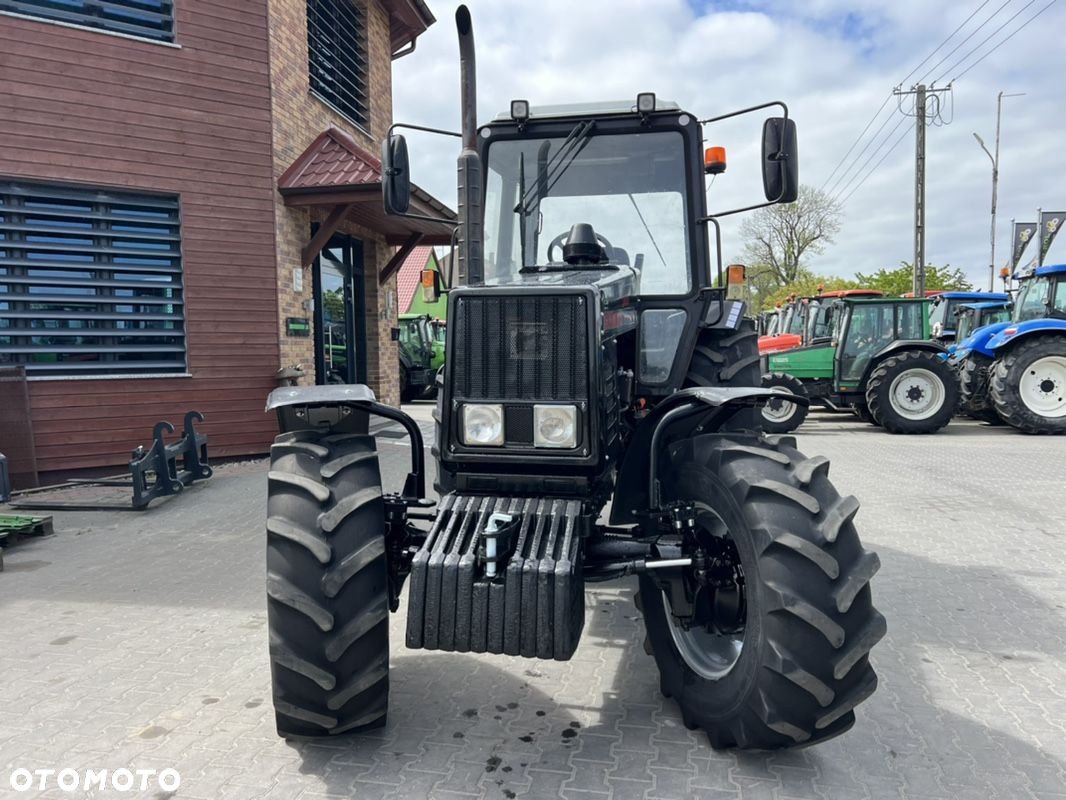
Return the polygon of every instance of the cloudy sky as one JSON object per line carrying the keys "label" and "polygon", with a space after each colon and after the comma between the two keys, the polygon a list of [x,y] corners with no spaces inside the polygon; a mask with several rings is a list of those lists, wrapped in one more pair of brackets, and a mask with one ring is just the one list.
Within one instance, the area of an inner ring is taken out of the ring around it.
{"label": "cloudy sky", "polygon": [[[914,133],[892,98],[833,177],[832,173],[896,84],[908,88],[920,78],[943,86],[1048,5],[1049,0],[967,0],[960,2],[857,0],[555,0],[471,0],[478,59],[479,121],[484,123],[518,97],[539,104],[625,98],[651,90],[704,118],[774,99],[785,100],[799,127],[802,182],[831,190],[843,200],[844,221],[836,242],[808,265],[819,273],[847,275],[912,260],[913,248]],[[992,163],[971,135],[976,131],[993,148],[997,92],[1026,92],[1003,101],[996,266],[1002,265],[1010,245],[1009,219],[1034,220],[1037,207],[1055,211],[1066,205],[1066,149],[1059,140],[1066,113],[1066,58],[1060,42],[1066,29],[1066,2],[1054,2],[1036,19],[956,81],[942,108],[944,124],[928,129],[927,196],[927,261],[963,267],[977,285],[987,284]],[[438,22],[419,39],[416,53],[394,62],[394,116],[397,121],[458,128],[458,62],[452,2],[428,0]],[[706,130],[708,144],[726,144],[731,167],[710,190],[710,209],[757,197],[756,139],[760,118]],[[454,205],[456,139],[415,134],[409,137],[415,182]],[[741,252],[735,216],[724,227],[726,260]],[[1053,245],[1049,261],[1066,261],[1065,235]],[[898,145],[852,194],[857,184],[897,140]],[[868,150],[856,159],[879,128]]]}

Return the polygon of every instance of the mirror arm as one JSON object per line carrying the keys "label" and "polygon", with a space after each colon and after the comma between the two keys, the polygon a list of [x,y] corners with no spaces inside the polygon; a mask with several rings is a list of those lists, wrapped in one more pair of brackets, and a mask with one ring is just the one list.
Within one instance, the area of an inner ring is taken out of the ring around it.
{"label": "mirror arm", "polygon": [[778,107],[782,109],[783,114],[783,118],[787,120],[789,116],[788,107],[783,101],[771,101],[765,103],[739,110],[715,117],[699,120],[700,125],[716,122],[771,107]]}
{"label": "mirror arm", "polygon": [[[699,121],[701,125],[712,123],[771,107],[778,107],[783,111],[783,120],[788,121],[788,106],[782,101],[771,101],[762,104]],[[711,220],[715,217],[722,217],[779,204],[785,195],[784,185],[780,194],[773,200],[752,205],[709,214],[696,219],[696,223],[703,223]],[[773,159],[780,161],[788,158],[787,154],[777,153]],[[719,264],[719,274],[722,268]]]}
{"label": "mirror arm", "polygon": [[395,129],[402,128],[456,137],[461,138],[462,134],[454,131],[405,123],[393,123],[389,128],[386,135],[386,139],[391,138]]}

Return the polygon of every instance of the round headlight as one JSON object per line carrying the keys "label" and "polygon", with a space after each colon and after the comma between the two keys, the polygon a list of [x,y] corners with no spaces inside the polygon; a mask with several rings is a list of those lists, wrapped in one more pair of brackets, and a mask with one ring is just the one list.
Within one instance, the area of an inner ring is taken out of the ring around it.
{"label": "round headlight", "polygon": [[502,404],[465,404],[462,409],[462,436],[464,444],[471,446],[498,446],[503,444],[504,440]]}
{"label": "round headlight", "polygon": [[538,447],[571,448],[576,447],[577,441],[576,407],[571,405],[560,406],[548,405],[534,405],[534,445]]}

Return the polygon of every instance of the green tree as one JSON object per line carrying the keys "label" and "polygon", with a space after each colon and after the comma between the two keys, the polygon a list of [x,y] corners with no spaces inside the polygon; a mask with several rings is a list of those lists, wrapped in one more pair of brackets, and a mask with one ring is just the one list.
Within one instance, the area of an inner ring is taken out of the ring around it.
{"label": "green tree", "polygon": [[748,264],[753,286],[761,288],[788,286],[801,278],[804,258],[821,253],[840,229],[841,209],[826,193],[809,186],[800,186],[797,202],[770,206],[758,210],[745,219],[739,231],[744,242],[743,263]]}
{"label": "green tree", "polygon": [[760,310],[770,310],[793,295],[797,297],[813,297],[824,291],[833,291],[860,288],[859,284],[854,280],[838,276],[830,276],[816,275],[805,270],[801,270],[800,274],[794,282],[761,294],[757,301]]}
{"label": "green tree", "polygon": [[[883,268],[871,274],[857,273],[856,279],[861,287],[879,290],[890,296],[899,296],[911,291],[913,287],[913,263],[903,261],[898,268],[892,269]],[[972,291],[974,288],[960,268],[953,268],[949,265],[941,266],[927,265],[925,269],[925,286],[927,290],[960,291]]]}

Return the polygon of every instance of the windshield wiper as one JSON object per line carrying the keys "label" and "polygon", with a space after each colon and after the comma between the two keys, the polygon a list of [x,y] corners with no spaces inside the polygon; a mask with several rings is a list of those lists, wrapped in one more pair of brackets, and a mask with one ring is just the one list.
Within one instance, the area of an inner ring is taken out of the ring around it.
{"label": "windshield wiper", "polygon": [[524,218],[533,210],[534,205],[547,195],[580,153],[591,138],[595,124],[594,120],[586,120],[577,124],[571,131],[563,142],[558,152],[542,168],[539,164],[537,180],[525,193],[513,210]]}

